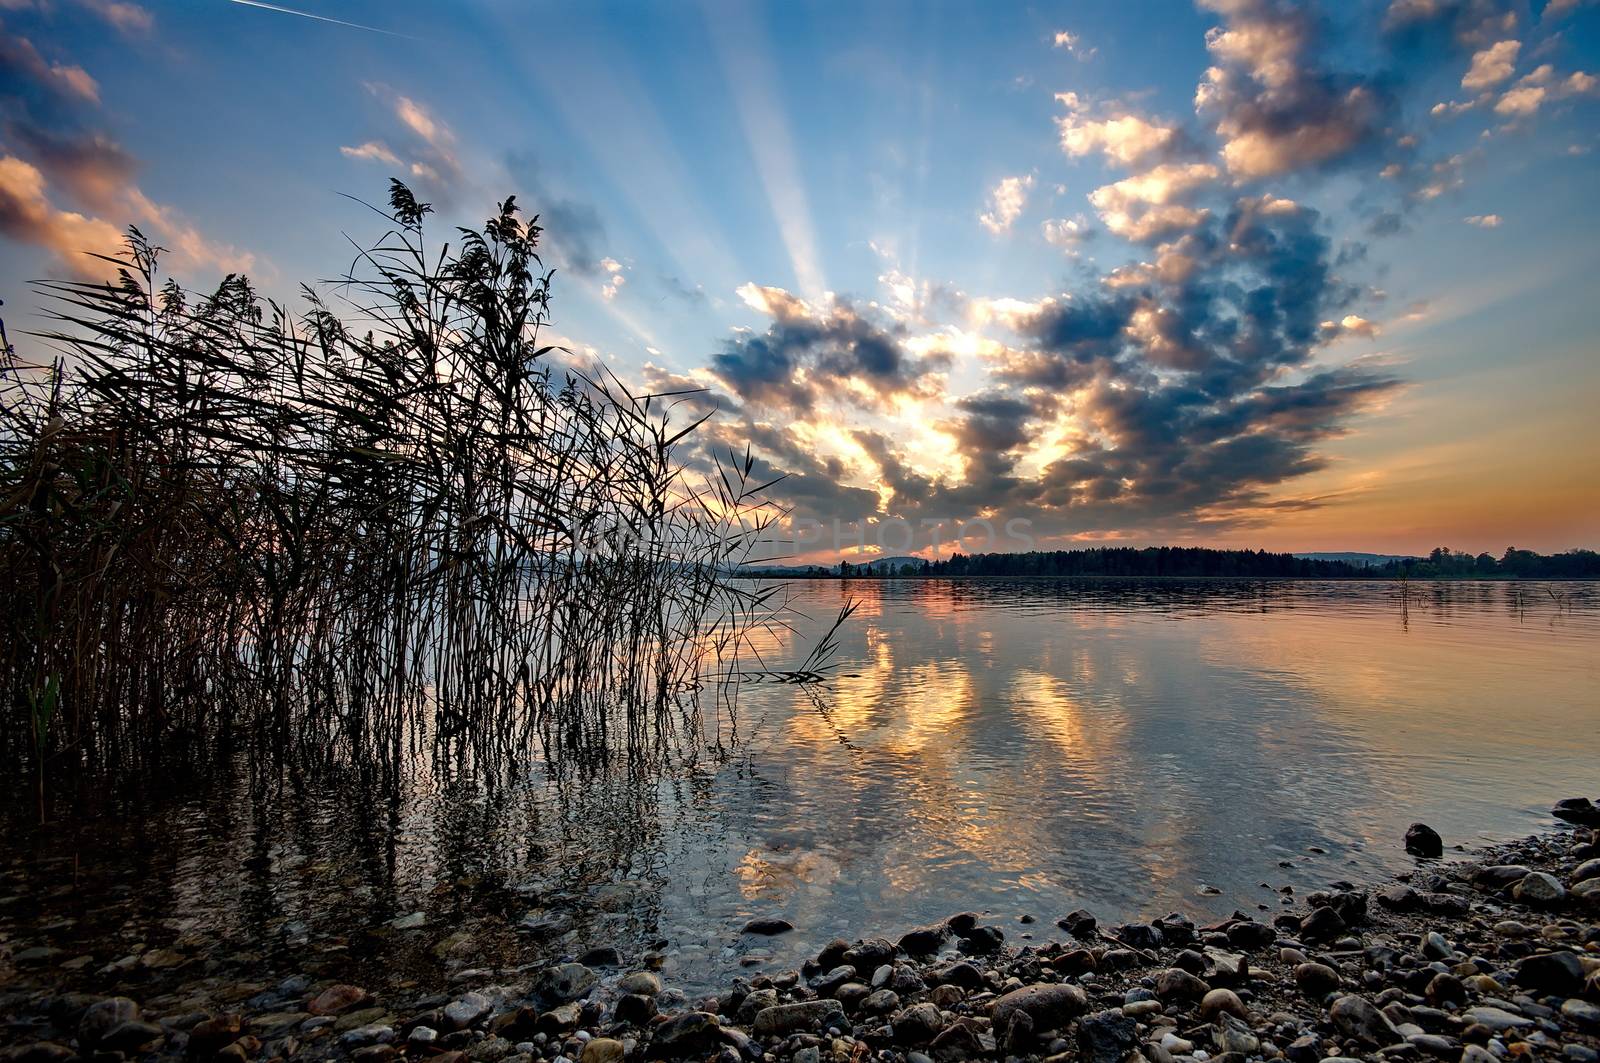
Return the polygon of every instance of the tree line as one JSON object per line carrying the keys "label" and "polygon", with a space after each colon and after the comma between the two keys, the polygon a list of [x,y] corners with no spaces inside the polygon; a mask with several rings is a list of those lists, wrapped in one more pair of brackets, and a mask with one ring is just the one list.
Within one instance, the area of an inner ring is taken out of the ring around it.
{"label": "tree line", "polygon": [[[896,578],[1025,578],[1174,577],[1424,579],[1473,578],[1564,579],[1600,579],[1600,555],[1592,550],[1578,549],[1550,555],[1510,547],[1498,558],[1486,552],[1475,555],[1438,546],[1425,558],[1401,558],[1367,566],[1343,560],[1301,557],[1291,553],[1187,547],[1101,547],[1088,549],[966,555],[957,552],[947,559],[902,565],[895,573],[870,572],[863,566],[841,562],[836,573],[843,578],[887,575]],[[831,575],[833,571],[815,566],[795,575],[812,576]]]}

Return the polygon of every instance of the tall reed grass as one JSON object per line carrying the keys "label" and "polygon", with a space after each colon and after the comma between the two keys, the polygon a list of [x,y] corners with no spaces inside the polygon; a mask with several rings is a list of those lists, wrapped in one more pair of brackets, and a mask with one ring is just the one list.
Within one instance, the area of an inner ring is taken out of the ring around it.
{"label": "tall reed grass", "polygon": [[134,229],[112,283],[42,282],[52,324],[35,336],[55,353],[47,364],[6,352],[0,399],[0,596],[9,603],[0,640],[1,751],[6,765],[48,771],[181,768],[204,751],[241,748],[264,763],[353,763],[387,772],[419,741],[644,756],[676,729],[698,726],[696,692],[713,676],[735,674],[752,630],[772,621],[768,596],[729,579],[775,512],[752,481],[748,454],[693,471],[684,454],[699,420],[679,420],[678,396],[635,394],[605,370],[583,371],[547,340],[552,279],[537,253],[541,229],[508,199],[493,218],[433,250],[423,226],[430,209],[395,181],[381,238],[359,252],[340,284],[304,291],[301,311],[262,298],[245,277],[229,275],[210,295],[198,296],[161,277],[158,250]]}

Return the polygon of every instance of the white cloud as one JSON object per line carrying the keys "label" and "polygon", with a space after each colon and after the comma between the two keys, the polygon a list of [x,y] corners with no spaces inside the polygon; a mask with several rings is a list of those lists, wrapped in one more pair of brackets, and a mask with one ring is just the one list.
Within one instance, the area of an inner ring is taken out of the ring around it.
{"label": "white cloud", "polygon": [[1091,47],[1084,47],[1080,36],[1069,31],[1063,30],[1055,32],[1053,39],[1054,46],[1064,50],[1084,61],[1091,59],[1096,55],[1098,49]]}
{"label": "white cloud", "polygon": [[1054,246],[1069,250],[1073,249],[1087,237],[1090,231],[1086,220],[1081,215],[1071,219],[1048,219],[1041,224],[1041,232],[1045,240]]}
{"label": "white cloud", "polygon": [[1511,78],[1521,46],[1519,40],[1502,40],[1474,54],[1469,69],[1460,82],[1462,89],[1475,92],[1494,87]]}
{"label": "white cloud", "polygon": [[1031,175],[1004,177],[989,194],[990,209],[979,216],[980,223],[992,233],[998,235],[1007,231],[1025,208],[1028,191],[1034,186],[1035,178]]}
{"label": "white cloud", "polygon": [[380,141],[368,141],[357,146],[340,146],[340,153],[349,158],[368,161],[379,161],[392,166],[399,166],[403,165],[393,151]]}
{"label": "white cloud", "polygon": [[1498,228],[1502,223],[1501,215],[1490,214],[1466,216],[1463,220],[1468,224],[1483,228]]}
{"label": "white cloud", "polygon": [[1125,113],[1098,119],[1086,117],[1080,100],[1074,93],[1061,93],[1056,99],[1068,107],[1069,113],[1057,119],[1062,148],[1068,155],[1077,157],[1099,152],[1124,166],[1133,165],[1173,145],[1176,134],[1175,128],[1153,122],[1135,114]]}

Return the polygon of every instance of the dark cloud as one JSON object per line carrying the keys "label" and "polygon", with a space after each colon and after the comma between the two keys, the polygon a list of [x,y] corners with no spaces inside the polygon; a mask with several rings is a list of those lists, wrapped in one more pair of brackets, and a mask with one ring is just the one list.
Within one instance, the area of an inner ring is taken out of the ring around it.
{"label": "dark cloud", "polygon": [[1267,178],[1303,170],[1325,168],[1381,152],[1392,138],[1388,134],[1397,113],[1396,84],[1385,74],[1340,68],[1325,22],[1314,8],[1285,0],[1200,0],[1203,6],[1219,14],[1224,22],[1206,35],[1214,62],[1196,94],[1199,111],[1213,122],[1229,172],[1241,179]]}
{"label": "dark cloud", "polygon": [[745,333],[729,340],[711,360],[711,369],[744,400],[809,410],[821,394],[855,405],[874,406],[893,396],[914,391],[927,374],[947,367],[950,359],[945,355],[912,356],[903,349],[904,326],[881,323],[856,309],[848,300],[836,300],[824,308],[813,308],[781,289],[765,288],[755,293],[774,320],[764,333]]}

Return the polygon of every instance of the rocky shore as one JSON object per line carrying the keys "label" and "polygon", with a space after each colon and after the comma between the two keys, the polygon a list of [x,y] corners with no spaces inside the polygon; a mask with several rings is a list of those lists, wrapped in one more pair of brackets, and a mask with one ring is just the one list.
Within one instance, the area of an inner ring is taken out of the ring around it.
{"label": "rocky shore", "polygon": [[[136,971],[104,970],[105,995],[54,990],[41,970],[8,964],[0,986],[0,1058],[15,1063],[107,1062],[171,1058],[232,1063],[333,1060],[451,1063],[630,1063],[654,1060],[713,1060],[717,1063],[952,1063],[970,1059],[1156,1063],[1284,1059],[1304,1063],[1333,1059],[1600,1062],[1600,807],[1572,798],[1553,810],[1570,827],[1477,852],[1469,862],[1435,863],[1443,843],[1420,824],[1403,841],[1422,863],[1386,884],[1332,883],[1266,923],[1243,913],[1206,927],[1178,916],[1106,927],[1084,910],[1061,917],[1065,941],[1008,943],[1007,931],[970,912],[890,938],[832,942],[799,970],[732,980],[721,995],[693,1000],[661,983],[658,954],[627,957],[605,948],[541,969],[467,971],[455,984],[404,999],[376,999],[363,987],[293,977],[272,985],[223,985],[203,980],[138,1000]],[[783,933],[787,924],[771,920],[750,932]]]}

